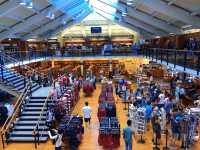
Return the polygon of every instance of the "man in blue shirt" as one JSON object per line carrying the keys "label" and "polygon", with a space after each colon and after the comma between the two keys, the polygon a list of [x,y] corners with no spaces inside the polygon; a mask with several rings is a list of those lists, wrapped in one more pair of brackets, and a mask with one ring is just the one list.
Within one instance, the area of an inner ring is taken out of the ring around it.
{"label": "man in blue shirt", "polygon": [[151,118],[151,117],[153,110],[150,102],[147,102],[145,114],[145,116],[147,123],[147,130],[149,130],[149,126],[151,125],[149,125]]}
{"label": "man in blue shirt", "polygon": [[125,143],[125,150],[132,150],[132,140],[133,142],[132,136],[134,133],[131,127],[132,122],[130,121],[132,120],[128,120],[127,123],[127,127],[123,129],[123,136]]}

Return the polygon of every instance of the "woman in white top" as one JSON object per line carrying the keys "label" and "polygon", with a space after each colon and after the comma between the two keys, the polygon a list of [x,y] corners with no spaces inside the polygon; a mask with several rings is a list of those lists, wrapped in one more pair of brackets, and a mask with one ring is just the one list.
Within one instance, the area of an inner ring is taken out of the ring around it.
{"label": "woman in white top", "polygon": [[48,132],[50,139],[55,140],[55,150],[61,150],[62,142],[62,137],[63,135],[61,130],[58,130],[58,131],[54,129],[51,129],[57,134],[52,136],[50,131],[48,131]]}

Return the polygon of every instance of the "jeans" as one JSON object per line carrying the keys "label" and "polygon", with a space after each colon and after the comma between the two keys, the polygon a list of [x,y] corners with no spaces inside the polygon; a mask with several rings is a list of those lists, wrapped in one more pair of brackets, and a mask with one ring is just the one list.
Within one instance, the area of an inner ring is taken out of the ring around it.
{"label": "jeans", "polygon": [[125,143],[125,150],[132,150],[132,143]]}
{"label": "jeans", "polygon": [[55,150],[61,150],[61,146],[59,147],[55,147]]}

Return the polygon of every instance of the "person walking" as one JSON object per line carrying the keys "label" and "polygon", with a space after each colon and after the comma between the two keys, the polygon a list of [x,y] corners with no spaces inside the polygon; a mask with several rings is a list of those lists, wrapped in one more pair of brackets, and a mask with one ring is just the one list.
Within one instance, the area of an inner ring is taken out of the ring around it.
{"label": "person walking", "polygon": [[86,127],[87,127],[88,123],[89,123],[90,126],[91,116],[92,110],[88,103],[89,102],[85,102],[85,105],[82,109],[84,115],[84,119]]}
{"label": "person walking", "polygon": [[131,127],[131,123],[132,124],[131,120],[128,120],[127,123],[127,128],[126,126],[123,130],[123,137],[125,144],[125,150],[132,150],[132,144],[133,140],[132,136],[134,135],[135,137],[135,135]]}

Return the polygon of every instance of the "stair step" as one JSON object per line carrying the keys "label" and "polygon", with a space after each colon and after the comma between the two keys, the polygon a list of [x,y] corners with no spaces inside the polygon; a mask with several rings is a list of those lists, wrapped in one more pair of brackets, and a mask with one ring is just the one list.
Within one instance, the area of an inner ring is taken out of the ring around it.
{"label": "stair step", "polygon": [[[10,72],[5,72],[7,73],[4,72],[3,74],[4,78],[14,75],[14,74]],[[2,77],[1,73],[0,72],[0,77]]]}
{"label": "stair step", "polygon": [[38,97],[32,96],[31,99],[46,99],[48,97]]}
{"label": "stair step", "polygon": [[16,83],[13,82],[14,86],[17,87],[23,85],[24,87],[24,83],[23,78],[22,80]]}
{"label": "stair step", "polygon": [[[13,137],[33,137],[33,131],[12,131],[14,132],[10,133],[10,136]],[[44,137],[48,137],[48,132],[46,131],[41,131],[41,136]]]}
{"label": "stair step", "polygon": [[21,76],[16,76],[18,75],[15,76],[6,80],[10,81],[8,82],[12,82],[16,80],[21,78]]}
{"label": "stair step", "polygon": [[7,75],[9,76],[4,76],[4,79],[8,80],[10,82],[13,78],[17,77],[17,75],[10,73],[12,74]]}
{"label": "stair step", "polygon": [[[40,113],[40,111],[24,111],[24,113],[23,111],[21,115],[28,116],[40,116],[41,111]],[[45,116],[46,115],[46,111],[45,113],[44,111],[42,115]]]}
{"label": "stair step", "polygon": [[34,92],[42,87],[40,85],[36,85],[36,86],[32,88],[32,92]]}
{"label": "stair step", "polygon": [[[39,119],[39,116],[22,116],[18,119],[21,121],[35,121]],[[42,120],[46,120],[46,116],[42,116],[41,119]]]}
{"label": "stair step", "polygon": [[[36,107],[32,106],[34,107],[26,107],[25,105],[24,109],[42,109],[43,107],[43,106]],[[47,109],[47,107],[45,107],[43,108]]]}
{"label": "stair step", "polygon": [[[16,125],[13,130],[14,131],[33,131],[35,128],[35,126],[28,126],[20,125]],[[48,129],[48,127],[43,125],[39,126],[39,131],[45,130],[46,132]]]}
{"label": "stair step", "polygon": [[23,90],[24,88],[24,84],[23,84],[19,86],[15,86],[15,89],[19,91]]}
{"label": "stair step", "polygon": [[[10,137],[9,140],[11,142],[34,142],[35,138],[34,140],[34,137]],[[39,138],[40,142],[46,142],[48,139],[48,137],[41,137]]]}
{"label": "stair step", "polygon": [[43,99],[40,99],[30,98],[29,103],[30,101],[33,102],[42,101],[43,103],[46,99],[47,98]]}
{"label": "stair step", "polygon": [[43,107],[43,103],[29,103],[24,106],[28,107]]}
{"label": "stair step", "polygon": [[[12,84],[15,84],[22,81],[24,82],[24,80],[25,79],[21,78],[12,82],[14,83]],[[27,82],[28,84],[28,81]]]}
{"label": "stair step", "polygon": [[[21,126],[35,126],[38,122],[38,120],[32,121],[28,120],[30,121],[24,121],[20,120],[16,123],[15,124],[16,126],[20,125]],[[44,121],[40,121],[39,125],[40,123],[40,125],[44,125],[47,123]]]}
{"label": "stair step", "polygon": [[[25,109],[24,107],[24,112],[31,111],[32,112],[37,111],[41,111],[42,109],[42,107],[37,108],[37,107],[32,108],[34,107],[26,107]],[[47,111],[47,108],[45,108],[44,111]]]}

